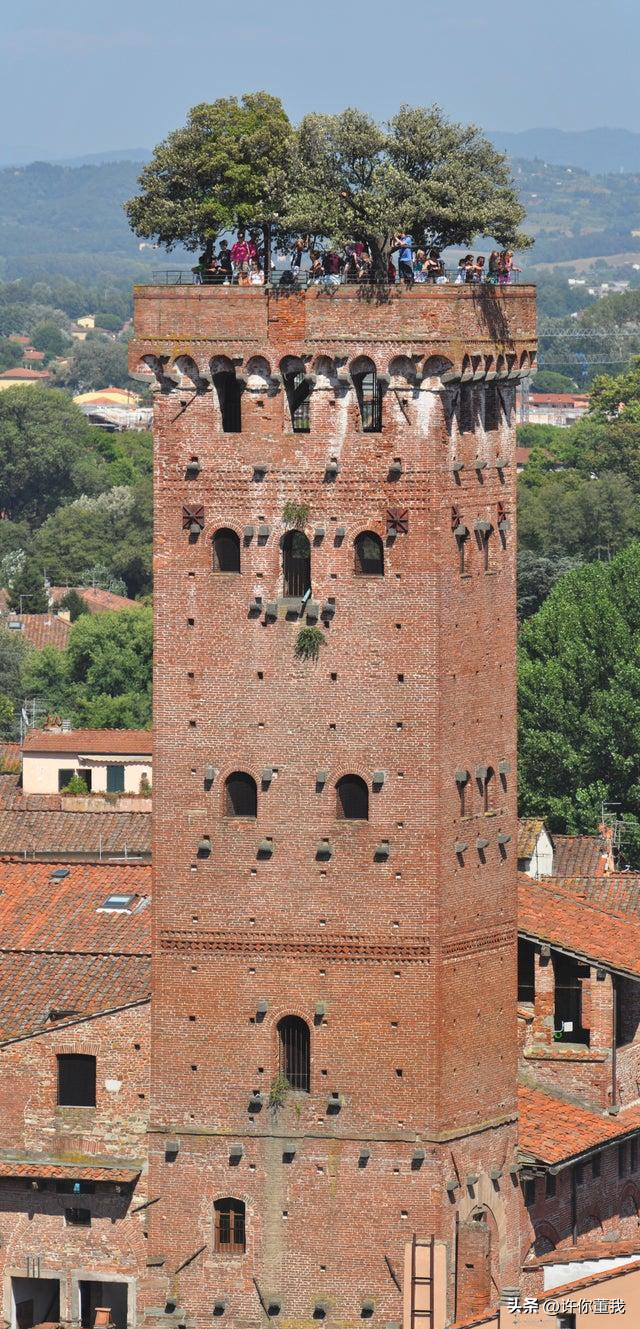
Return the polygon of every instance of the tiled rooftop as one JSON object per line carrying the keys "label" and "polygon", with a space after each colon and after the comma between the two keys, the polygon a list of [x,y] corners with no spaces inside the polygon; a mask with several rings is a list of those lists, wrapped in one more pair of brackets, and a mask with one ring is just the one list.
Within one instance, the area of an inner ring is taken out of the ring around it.
{"label": "tiled rooftop", "polygon": [[0,952],[0,1044],[33,1033],[49,1031],[77,1021],[78,1017],[85,1017],[148,1000],[150,992],[150,960],[148,956],[134,955],[118,955],[48,954],[41,952]]}
{"label": "tiled rooftop", "polygon": [[616,1142],[627,1135],[640,1131],[640,1105],[631,1106],[616,1116],[597,1112],[557,1098],[541,1090],[520,1086],[518,1092],[519,1118],[519,1151],[525,1158],[544,1164],[552,1165],[567,1161],[584,1153]]}
{"label": "tiled rooftop", "polygon": [[538,836],[544,827],[544,820],[541,818],[520,818],[518,822],[518,836],[517,855],[518,859],[528,858],[533,855]]}
{"label": "tiled rooftop", "polygon": [[41,649],[48,645],[58,649],[64,649],[68,643],[71,627],[69,622],[51,613],[37,614],[14,614],[8,611],[0,621],[0,625],[6,628],[9,622],[19,622],[23,625],[22,629],[11,629],[12,632],[28,641],[35,649]]}
{"label": "tiled rooftop", "polygon": [[553,834],[554,851],[553,862],[553,877],[595,876],[602,874],[605,870],[607,855],[606,848],[598,835],[566,836]]}
{"label": "tiled rooftop", "polygon": [[39,1179],[59,1179],[101,1181],[132,1183],[138,1176],[141,1168],[126,1168],[102,1166],[85,1166],[67,1163],[50,1164],[46,1163],[26,1163],[18,1161],[0,1159],[0,1177],[21,1177]]}
{"label": "tiled rooftop", "polygon": [[23,745],[23,752],[55,752],[112,755],[137,755],[150,756],[152,751],[152,734],[150,730],[107,729],[58,731],[30,729],[27,733]]}
{"label": "tiled rooftop", "polygon": [[138,608],[139,604],[134,600],[100,588],[88,587],[57,587],[50,587],[49,594],[54,604],[67,594],[70,589],[74,589],[81,596],[90,612],[97,612],[109,610],[120,610],[130,608]]}
{"label": "tiled rooftop", "polygon": [[601,876],[589,877],[579,876],[563,878],[556,883],[562,890],[574,894],[607,913],[622,915],[637,915],[640,919],[640,873],[629,872],[625,873],[612,873]]}
{"label": "tiled rooftop", "polygon": [[530,1254],[526,1262],[527,1268],[541,1266],[568,1263],[588,1262],[595,1260],[622,1258],[637,1255],[640,1259],[640,1234],[623,1240],[619,1239],[609,1241],[604,1234],[601,1240],[589,1244],[581,1240],[579,1246],[560,1247],[541,1255]]}
{"label": "tiled rooftop", "polygon": [[640,919],[632,915],[624,918],[617,912],[601,903],[597,904],[578,892],[573,882],[571,887],[554,878],[535,880],[520,872],[518,892],[518,928],[522,934],[560,947],[589,961],[640,978]]}
{"label": "tiled rooftop", "polygon": [[149,855],[151,850],[151,813],[109,812],[85,812],[19,808],[3,811],[0,806],[0,856],[26,853],[30,855],[48,853],[51,857],[82,854],[107,857]]}

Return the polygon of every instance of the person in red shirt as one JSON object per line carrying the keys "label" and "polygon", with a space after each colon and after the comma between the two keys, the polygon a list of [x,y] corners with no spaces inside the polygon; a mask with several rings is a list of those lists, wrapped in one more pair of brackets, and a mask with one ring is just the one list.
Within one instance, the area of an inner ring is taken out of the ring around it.
{"label": "person in red shirt", "polygon": [[247,274],[249,269],[249,260],[251,256],[249,243],[246,239],[244,229],[239,229],[237,239],[231,249],[231,260],[236,274]]}

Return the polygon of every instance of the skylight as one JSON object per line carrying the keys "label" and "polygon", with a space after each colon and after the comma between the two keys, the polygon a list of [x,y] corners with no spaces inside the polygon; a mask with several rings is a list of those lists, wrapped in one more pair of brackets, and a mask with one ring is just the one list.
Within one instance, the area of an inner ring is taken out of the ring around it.
{"label": "skylight", "polygon": [[100,906],[98,911],[123,911],[130,912],[132,903],[137,899],[136,894],[124,894],[114,893],[109,895],[102,906]]}

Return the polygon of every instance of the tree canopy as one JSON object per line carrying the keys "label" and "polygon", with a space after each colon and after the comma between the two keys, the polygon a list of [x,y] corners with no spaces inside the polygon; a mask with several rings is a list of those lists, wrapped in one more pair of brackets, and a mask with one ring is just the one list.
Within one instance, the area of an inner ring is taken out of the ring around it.
{"label": "tree canopy", "polygon": [[73,625],[66,650],[50,648],[28,654],[22,675],[23,696],[40,698],[49,710],[69,718],[76,726],[126,728],[148,727],[151,721],[152,611],[147,607],[95,614],[82,614]]}
{"label": "tree canopy", "polygon": [[83,492],[94,493],[108,484],[108,470],[93,445],[95,433],[66,393],[37,387],[26,390],[16,387],[0,393],[0,508],[10,519],[38,524],[64,500]]}

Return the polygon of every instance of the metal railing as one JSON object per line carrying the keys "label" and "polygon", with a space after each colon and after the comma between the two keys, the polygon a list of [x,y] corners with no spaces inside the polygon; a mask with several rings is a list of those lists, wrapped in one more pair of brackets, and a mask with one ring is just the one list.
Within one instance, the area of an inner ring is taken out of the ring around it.
{"label": "metal railing", "polygon": [[140,285],[185,286],[202,285],[220,287],[240,286],[244,289],[301,289],[312,286],[329,288],[342,285],[363,287],[370,286],[435,286],[440,285],[495,286],[502,287],[519,283],[520,273],[512,270],[508,275],[500,275],[495,278],[487,276],[481,281],[474,280],[461,282],[458,268],[448,268],[438,277],[415,274],[411,283],[401,277],[391,278],[380,278],[367,274],[360,277],[342,274],[336,275],[315,276],[307,269],[296,271],[289,269],[271,271],[267,280],[263,283],[240,282],[238,273],[222,278],[217,274],[211,279],[204,279],[190,268],[169,269],[153,269],[148,279],[141,281]]}

